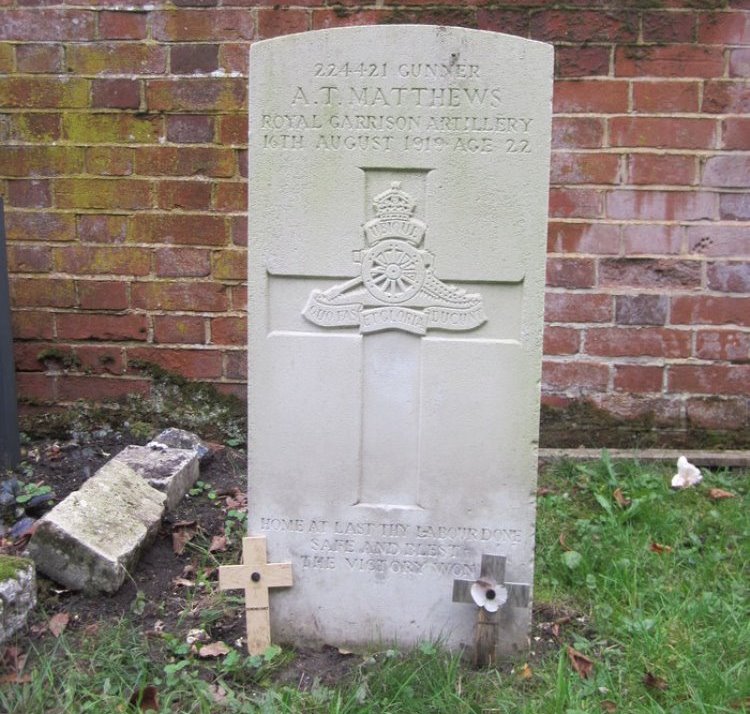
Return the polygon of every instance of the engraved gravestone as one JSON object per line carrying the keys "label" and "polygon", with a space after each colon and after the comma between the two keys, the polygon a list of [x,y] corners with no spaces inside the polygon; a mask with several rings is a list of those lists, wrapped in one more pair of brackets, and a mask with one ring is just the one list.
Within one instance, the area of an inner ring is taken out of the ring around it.
{"label": "engraved gravestone", "polygon": [[387,640],[406,645],[437,637],[453,649],[471,645],[476,612],[467,594],[492,563],[502,563],[502,581],[481,587],[485,599],[501,592],[498,653],[526,646],[530,616],[529,585],[533,579],[535,499],[553,49],[547,45],[497,33],[431,26],[380,26],[318,31],[256,43],[251,49],[249,185],[249,383],[250,533],[267,537],[269,559],[292,562],[294,586],[271,593],[271,623],[274,640],[356,647]]}

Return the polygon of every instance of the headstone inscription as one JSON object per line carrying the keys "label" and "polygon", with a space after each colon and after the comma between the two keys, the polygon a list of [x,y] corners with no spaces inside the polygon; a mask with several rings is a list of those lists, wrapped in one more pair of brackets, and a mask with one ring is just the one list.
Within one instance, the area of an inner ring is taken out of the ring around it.
{"label": "headstone inscription", "polygon": [[472,645],[476,608],[453,596],[462,581],[477,581],[487,557],[504,557],[506,581],[519,584],[498,610],[498,654],[527,646],[533,564],[536,471],[553,50],[549,45],[494,33],[434,26],[378,26],[319,31],[255,43],[251,49],[249,189],[249,530],[267,537],[269,558],[293,563],[294,587],[271,592],[271,624],[275,640],[357,647],[388,640],[407,645],[434,638],[455,649]]}

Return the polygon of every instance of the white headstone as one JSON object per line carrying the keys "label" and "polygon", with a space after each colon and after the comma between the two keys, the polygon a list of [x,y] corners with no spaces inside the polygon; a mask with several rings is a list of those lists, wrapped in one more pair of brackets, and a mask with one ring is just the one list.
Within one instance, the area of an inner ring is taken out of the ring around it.
{"label": "white headstone", "polygon": [[[481,564],[505,561],[507,582],[532,583],[553,48],[545,44],[496,33],[435,26],[378,26],[319,31],[258,42],[251,49],[249,188],[249,532],[267,536],[270,559],[293,562],[294,586],[270,596],[274,640],[359,647],[378,642],[412,643],[438,637],[452,649],[471,644],[477,606],[453,600],[454,580],[468,587],[479,577]],[[527,645],[531,603],[512,589],[500,616],[500,652]]]}

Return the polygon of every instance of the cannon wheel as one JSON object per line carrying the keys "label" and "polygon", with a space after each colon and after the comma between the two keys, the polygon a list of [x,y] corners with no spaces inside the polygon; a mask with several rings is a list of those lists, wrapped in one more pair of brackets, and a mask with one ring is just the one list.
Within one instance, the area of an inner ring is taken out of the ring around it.
{"label": "cannon wheel", "polygon": [[364,284],[372,296],[386,303],[397,304],[405,302],[418,293],[424,282],[426,270],[421,252],[405,241],[390,239],[382,241],[368,251],[364,257],[362,265],[362,276]]}

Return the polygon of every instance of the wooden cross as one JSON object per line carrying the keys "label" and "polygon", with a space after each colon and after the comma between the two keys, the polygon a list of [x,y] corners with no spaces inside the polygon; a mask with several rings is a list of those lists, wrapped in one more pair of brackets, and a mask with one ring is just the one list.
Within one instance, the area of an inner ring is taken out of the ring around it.
{"label": "wooden cross", "polygon": [[[497,612],[489,612],[482,607],[478,608],[477,621],[475,631],[475,641],[474,662],[476,666],[489,666],[495,663],[498,629],[498,613],[508,607],[526,607],[530,601],[531,585],[524,583],[505,583],[505,574],[506,556],[482,554],[479,580],[496,583],[498,592],[491,588],[486,589],[487,600],[503,597],[507,598]],[[453,602],[476,604],[471,594],[471,588],[476,581],[458,579],[453,581]]]}
{"label": "wooden cross", "polygon": [[252,536],[243,538],[242,565],[220,566],[219,571],[219,588],[223,590],[245,588],[245,602],[248,652],[252,655],[262,654],[271,643],[269,600],[269,588],[280,587],[288,587],[292,585],[292,563],[267,563],[266,536]]}

